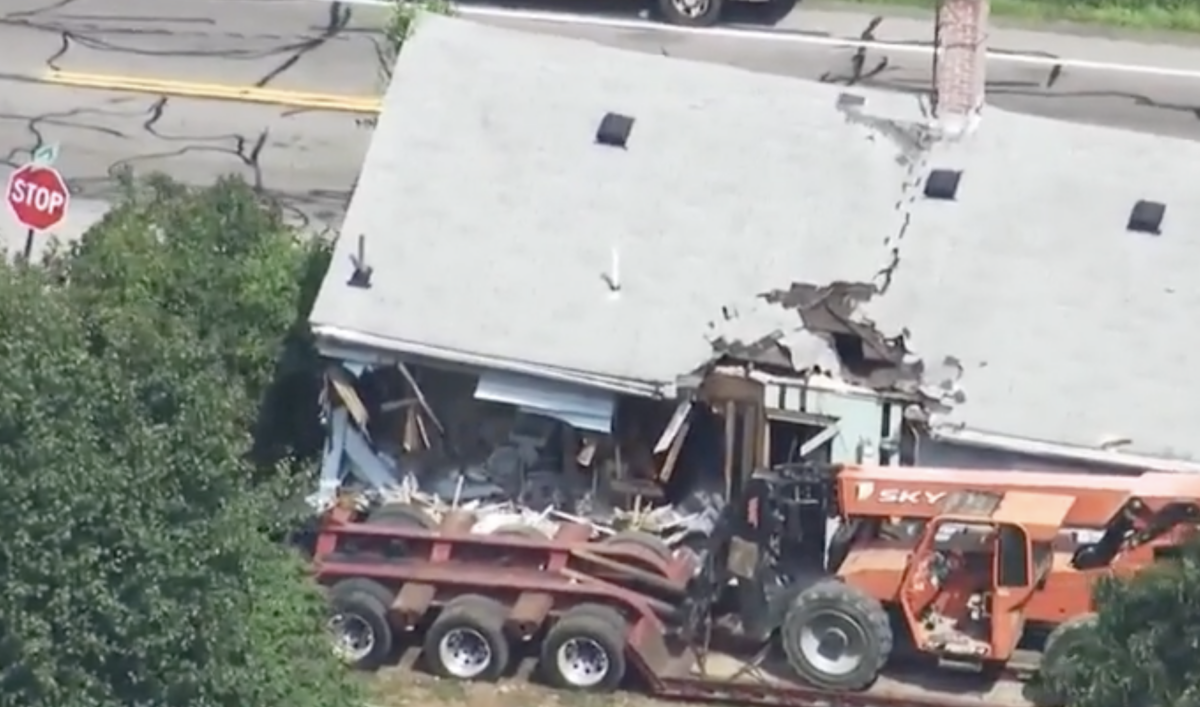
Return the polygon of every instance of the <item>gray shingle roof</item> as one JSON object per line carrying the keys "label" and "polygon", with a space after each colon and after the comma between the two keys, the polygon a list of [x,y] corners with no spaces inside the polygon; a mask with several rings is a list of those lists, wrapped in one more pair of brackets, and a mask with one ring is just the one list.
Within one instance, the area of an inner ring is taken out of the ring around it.
{"label": "gray shingle roof", "polygon": [[[850,119],[835,108],[839,87],[617,50],[585,42],[514,32],[447,18],[426,18],[402,55],[328,274],[311,318],[319,333],[394,349],[633,387],[667,385],[711,358],[713,339],[755,341],[776,331],[794,352],[815,350],[796,313],[765,302],[757,295],[795,283],[876,282],[897,256],[889,288],[859,310],[886,335],[907,334],[907,348],[927,362],[960,364],[962,376],[929,375],[927,390],[961,393],[936,424],[1092,447],[1112,435],[1132,438],[1138,452],[1200,454],[1189,424],[1200,419],[1200,398],[1189,391],[1200,379],[1187,364],[1189,319],[1200,295],[1189,270],[1200,269],[1200,201],[1191,196],[1186,170],[1200,163],[1200,144],[989,111],[978,133],[964,143],[917,147],[922,107],[910,96],[864,91],[866,119]],[[957,202],[914,200],[921,176],[933,165],[965,169]],[[1161,238],[1125,232],[1129,208],[1140,197],[1169,203]],[[627,150],[597,146],[592,137],[606,110],[637,118]],[[363,233],[374,286],[366,290],[346,287],[358,235]],[[616,250],[622,291],[613,297],[604,281]]]}

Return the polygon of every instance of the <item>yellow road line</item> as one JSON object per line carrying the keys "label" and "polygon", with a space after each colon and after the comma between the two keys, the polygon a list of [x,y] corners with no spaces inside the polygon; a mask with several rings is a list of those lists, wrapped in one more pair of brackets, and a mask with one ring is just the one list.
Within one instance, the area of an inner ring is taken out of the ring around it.
{"label": "yellow road line", "polygon": [[288,91],[254,87],[140,78],[135,77],[50,70],[41,79],[48,83],[83,88],[136,92],[170,96],[257,103],[327,111],[362,113],[378,113],[380,109],[380,98],[372,96],[352,96]]}

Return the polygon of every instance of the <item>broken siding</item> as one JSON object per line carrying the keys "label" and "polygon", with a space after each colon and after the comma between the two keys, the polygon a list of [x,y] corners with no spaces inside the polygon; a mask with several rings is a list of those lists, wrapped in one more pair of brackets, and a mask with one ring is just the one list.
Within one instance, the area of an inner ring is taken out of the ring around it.
{"label": "broken siding", "polygon": [[762,374],[751,374],[764,382],[763,400],[768,416],[814,427],[834,428],[836,434],[830,438],[831,450],[830,461],[834,463],[899,464],[904,402],[886,398],[869,390],[848,386],[833,379],[814,376],[804,380],[793,380]]}

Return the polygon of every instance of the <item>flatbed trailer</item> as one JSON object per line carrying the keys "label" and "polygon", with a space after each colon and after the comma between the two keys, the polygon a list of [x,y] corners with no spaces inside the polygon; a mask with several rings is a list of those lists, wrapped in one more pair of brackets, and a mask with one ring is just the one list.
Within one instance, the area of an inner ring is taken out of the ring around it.
{"label": "flatbed trailer", "polygon": [[[474,520],[468,513],[451,512],[437,528],[362,522],[352,511],[339,509],[329,514],[316,538],[312,569],[333,603],[333,621],[351,663],[372,668],[391,658],[406,637],[421,640],[423,658],[440,676],[493,680],[525,654],[541,654],[538,666],[553,686],[598,691],[623,687],[665,699],[806,707],[979,707],[983,705],[1026,707],[1022,682],[1009,674],[998,678],[916,666],[910,669],[894,666],[866,692],[830,692],[797,681],[769,640],[743,646],[726,634],[719,621],[708,621],[702,636],[681,636],[689,582],[700,567],[696,555],[669,552],[633,535],[607,542],[592,541],[590,527],[563,523],[553,538],[469,533]],[[447,658],[447,642],[465,628],[486,644],[488,666],[475,674]],[[587,647],[593,657],[572,662],[562,656],[582,655]],[[602,672],[597,682],[567,677]],[[590,672],[563,667],[593,665]],[[371,641],[362,640],[363,630],[371,632]]]}

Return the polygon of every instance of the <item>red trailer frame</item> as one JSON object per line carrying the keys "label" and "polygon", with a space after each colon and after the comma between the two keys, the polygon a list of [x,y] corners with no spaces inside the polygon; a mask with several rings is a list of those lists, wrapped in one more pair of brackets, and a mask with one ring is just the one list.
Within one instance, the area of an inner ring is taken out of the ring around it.
{"label": "red trailer frame", "polygon": [[[348,579],[370,579],[388,587],[394,595],[389,614],[392,625],[401,630],[417,630],[429,614],[460,594],[480,594],[500,601],[509,608],[504,629],[514,639],[532,640],[558,615],[583,602],[619,607],[630,620],[625,642],[627,667],[642,691],[659,698],[804,707],[981,707],[985,705],[1024,706],[1018,681],[1002,681],[981,689],[977,676],[950,675],[920,671],[921,688],[897,679],[863,693],[834,693],[769,674],[760,666],[766,651],[744,658],[683,645],[668,638],[669,619],[686,593],[688,581],[698,567],[690,555],[665,558],[648,547],[628,543],[606,544],[588,541],[592,531],[583,525],[562,524],[553,539],[472,534],[469,530],[475,519],[468,513],[450,512],[437,530],[360,523],[350,510],[336,509],[325,518],[316,542],[312,568],[319,583],[327,587]],[[716,656],[735,669],[715,674],[709,671]],[[927,687],[932,676],[940,685]]]}

